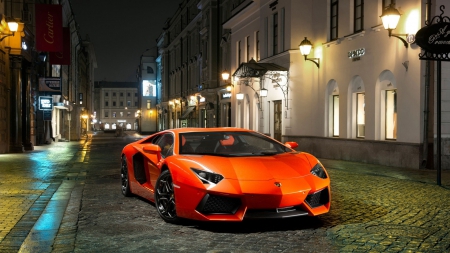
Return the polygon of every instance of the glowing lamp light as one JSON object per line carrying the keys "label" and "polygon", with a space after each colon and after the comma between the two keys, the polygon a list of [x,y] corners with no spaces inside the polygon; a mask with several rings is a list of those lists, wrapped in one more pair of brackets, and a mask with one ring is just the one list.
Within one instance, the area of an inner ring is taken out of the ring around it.
{"label": "glowing lamp light", "polygon": [[243,100],[244,98],[244,94],[242,93],[238,93],[237,92],[236,97],[238,100]]}
{"label": "glowing lamp light", "polygon": [[401,15],[397,9],[395,8],[393,4],[390,4],[387,8],[383,10],[381,17],[383,25],[386,30],[392,30],[396,29],[397,26]]}
{"label": "glowing lamp light", "polygon": [[268,90],[264,88],[260,90],[260,96],[263,97],[267,97],[268,93]]}

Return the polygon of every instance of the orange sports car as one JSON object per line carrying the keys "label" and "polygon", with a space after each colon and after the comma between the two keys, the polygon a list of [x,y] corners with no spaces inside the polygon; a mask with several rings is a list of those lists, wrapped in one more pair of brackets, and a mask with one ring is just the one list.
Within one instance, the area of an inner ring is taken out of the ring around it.
{"label": "orange sports car", "polygon": [[121,186],[123,195],[128,196],[137,195],[154,202],[160,216],[164,221],[175,223],[184,218],[205,221],[240,221],[244,219],[265,218],[283,218],[307,215],[316,216],[329,212],[331,198],[330,179],[323,165],[313,155],[293,150],[299,145],[294,142],[281,143],[261,133],[241,128],[183,128],[162,131],[125,146],[121,156]]}

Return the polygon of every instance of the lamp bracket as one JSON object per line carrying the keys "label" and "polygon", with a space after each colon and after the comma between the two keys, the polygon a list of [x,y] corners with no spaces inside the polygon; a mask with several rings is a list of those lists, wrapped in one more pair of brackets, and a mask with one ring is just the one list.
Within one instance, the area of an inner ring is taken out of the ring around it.
{"label": "lamp bracket", "polygon": [[307,58],[306,54],[305,57],[305,61],[307,60],[312,62],[316,64],[315,65],[319,68],[320,68],[320,58]]}
{"label": "lamp bracket", "polygon": [[15,32],[10,33],[12,34],[3,34],[3,36],[4,37],[0,38],[0,42],[4,40],[6,37],[13,36],[15,35]]}
{"label": "lamp bracket", "polygon": [[403,43],[406,49],[407,47],[408,49],[408,44],[406,40],[399,36],[407,36],[407,34],[393,34],[391,29],[390,31],[389,29],[389,37],[395,37],[401,40]]}

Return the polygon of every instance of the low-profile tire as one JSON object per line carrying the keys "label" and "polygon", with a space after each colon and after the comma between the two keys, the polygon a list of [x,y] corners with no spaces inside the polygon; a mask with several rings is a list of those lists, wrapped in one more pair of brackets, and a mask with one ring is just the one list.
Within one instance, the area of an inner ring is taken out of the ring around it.
{"label": "low-profile tire", "polygon": [[163,220],[170,223],[178,223],[180,220],[176,213],[176,208],[175,197],[172,178],[170,173],[167,169],[160,174],[157,180],[155,190],[155,202],[158,213]]}
{"label": "low-profile tire", "polygon": [[132,196],[129,179],[128,167],[127,160],[125,156],[123,156],[121,160],[121,191],[124,196],[128,197]]}

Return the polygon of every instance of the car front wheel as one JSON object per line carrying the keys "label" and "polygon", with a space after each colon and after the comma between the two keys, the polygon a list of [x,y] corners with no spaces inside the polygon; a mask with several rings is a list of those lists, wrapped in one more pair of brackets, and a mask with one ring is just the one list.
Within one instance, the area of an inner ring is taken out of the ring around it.
{"label": "car front wheel", "polygon": [[123,156],[121,160],[121,190],[123,195],[127,197],[132,196],[132,195],[129,183],[128,168],[127,160],[125,156]]}
{"label": "car front wheel", "polygon": [[170,173],[167,169],[160,174],[156,183],[155,192],[155,197],[156,207],[158,212],[162,219],[166,221],[166,222],[175,223],[179,222],[179,219],[176,213],[176,207],[174,191],[172,178]]}

